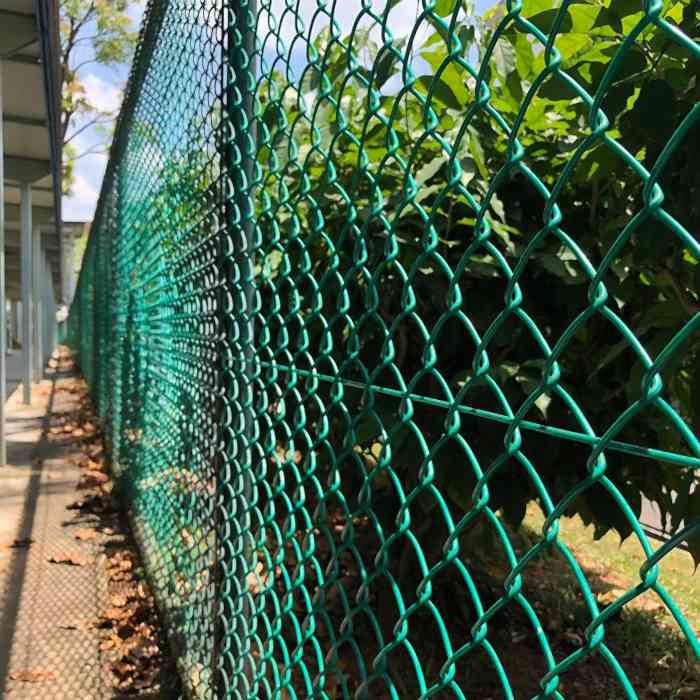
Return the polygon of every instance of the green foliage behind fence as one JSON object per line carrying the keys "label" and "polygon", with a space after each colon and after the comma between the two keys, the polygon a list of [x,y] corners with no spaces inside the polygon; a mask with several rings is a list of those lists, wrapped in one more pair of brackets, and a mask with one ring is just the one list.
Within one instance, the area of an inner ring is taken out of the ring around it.
{"label": "green foliage behind fence", "polygon": [[[682,544],[700,561],[700,361],[700,168],[700,12],[696,3],[613,0],[503,2],[479,11],[463,0],[154,0],[150,1],[70,318],[70,336],[97,404],[122,499],[130,512],[177,653],[185,691],[193,697],[272,698],[585,697],[567,692],[567,682],[586,667],[609,680],[606,694],[637,698],[634,671],[611,645],[606,631],[621,611],[644,595],[658,598],[697,657],[700,644],[679,603],[664,589],[664,557]],[[577,514],[601,536],[610,530],[639,541],[639,581],[604,606],[561,531],[562,519]],[[585,619],[577,643],[562,647],[528,581],[557,552],[576,585]],[[643,503],[655,505],[672,537],[663,545],[649,539],[639,519]],[[519,529],[533,505],[546,517],[538,537],[522,539]]]}

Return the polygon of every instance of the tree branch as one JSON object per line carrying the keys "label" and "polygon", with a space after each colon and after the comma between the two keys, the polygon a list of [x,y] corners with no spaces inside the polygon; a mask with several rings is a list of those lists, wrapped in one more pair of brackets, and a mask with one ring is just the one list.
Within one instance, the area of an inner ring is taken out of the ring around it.
{"label": "tree branch", "polygon": [[105,146],[102,148],[93,148],[89,149],[70,159],[72,161],[76,161],[87,156],[92,155],[98,155],[96,154],[106,155],[109,151],[109,146]]}
{"label": "tree branch", "polygon": [[73,42],[75,46],[76,45],[83,42],[89,41],[93,41],[98,38],[99,38],[99,36],[95,34],[92,35],[78,38]]}
{"label": "tree branch", "polygon": [[70,69],[72,73],[77,74],[78,71],[85,66],[91,64],[100,62],[96,59],[89,59],[84,61],[83,61],[76,66],[71,68]]}
{"label": "tree branch", "polygon": [[92,126],[99,124],[105,124],[114,120],[114,113],[102,113],[102,112],[81,126],[68,137],[64,139],[64,145],[69,144],[72,140]]}

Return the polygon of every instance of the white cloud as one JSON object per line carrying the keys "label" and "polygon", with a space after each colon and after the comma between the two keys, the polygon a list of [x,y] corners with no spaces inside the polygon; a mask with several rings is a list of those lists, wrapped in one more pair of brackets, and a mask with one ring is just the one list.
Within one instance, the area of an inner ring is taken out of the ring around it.
{"label": "white cloud", "polygon": [[92,220],[107,162],[107,156],[100,154],[93,154],[77,160],[75,168],[75,179],[72,194],[68,197],[63,197],[62,208],[62,213],[64,220]]}
{"label": "white cloud", "polygon": [[73,190],[73,194],[69,197],[64,197],[62,208],[63,220],[91,220],[93,216],[97,199],[99,194],[94,182],[89,181],[81,175],[77,175],[75,179]]}
{"label": "white cloud", "polygon": [[86,75],[83,81],[87,99],[99,110],[105,112],[116,112],[119,108],[121,104],[123,95],[121,90],[115,85],[107,82],[93,73]]}
{"label": "white cloud", "polygon": [[[270,26],[276,26],[283,41],[287,43],[292,39],[300,28],[295,24],[298,16],[308,30],[319,7],[317,0],[301,0],[295,10],[288,10],[286,0],[272,0],[269,13],[262,10],[259,22],[259,34],[266,34]],[[405,0],[390,10],[387,26],[394,36],[406,36],[411,32],[424,4],[421,0]],[[362,9],[359,0],[346,0],[345,2],[337,3],[333,11],[333,18],[339,27],[342,35],[348,34]],[[329,23],[328,15],[322,12],[313,24],[313,34],[317,33]],[[387,4],[387,0],[373,0],[372,10],[375,15],[382,17]],[[365,13],[360,21],[360,26],[366,27],[377,23]],[[377,28],[375,37],[373,31],[373,38],[378,38],[381,31]],[[326,10],[332,6],[328,2]]]}
{"label": "white cloud", "polygon": [[132,28],[138,28],[141,23],[145,8],[143,3],[139,0],[131,4],[127,9],[127,15],[132,23]]}

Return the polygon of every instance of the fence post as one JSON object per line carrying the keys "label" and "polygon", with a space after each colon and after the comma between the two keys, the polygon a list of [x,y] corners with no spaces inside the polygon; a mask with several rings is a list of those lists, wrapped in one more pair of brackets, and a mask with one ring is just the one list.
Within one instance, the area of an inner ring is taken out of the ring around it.
{"label": "fence post", "polygon": [[21,221],[21,280],[22,318],[22,354],[23,370],[22,374],[23,394],[23,403],[27,405],[31,404],[31,390],[34,359],[33,355],[32,310],[34,292],[32,278],[32,256],[33,252],[32,235],[33,234],[31,188],[29,184],[23,184],[21,191],[21,202],[23,203]]}
{"label": "fence post", "polygon": [[32,241],[32,277],[34,310],[33,311],[33,329],[34,335],[33,352],[35,381],[39,382],[43,379],[44,357],[44,340],[42,336],[43,327],[44,299],[42,292],[42,286],[43,282],[41,265],[42,247],[42,234],[41,227],[35,226]]}
{"label": "fence post", "polygon": [[2,61],[0,57],[0,393],[0,467],[5,466],[6,462],[6,437],[5,414],[5,401],[7,397],[6,366],[6,349],[5,310],[6,301],[5,290],[5,215],[4,200],[5,196],[4,185],[4,131],[3,108]]}
{"label": "fence post", "polygon": [[[222,146],[224,231],[220,237],[219,262],[220,281],[221,405],[219,416],[221,434],[220,457],[217,474],[218,535],[219,539],[217,601],[219,609],[215,663],[217,698],[226,698],[236,688],[250,658],[250,642],[247,630],[250,613],[246,577],[253,567],[254,543],[250,505],[254,498],[253,475],[253,445],[255,429],[253,382],[255,376],[254,359],[254,248],[255,218],[251,186],[255,168],[254,91],[256,32],[256,0],[231,0],[224,5],[223,19],[224,25]],[[231,649],[232,639],[237,639],[237,649]]]}

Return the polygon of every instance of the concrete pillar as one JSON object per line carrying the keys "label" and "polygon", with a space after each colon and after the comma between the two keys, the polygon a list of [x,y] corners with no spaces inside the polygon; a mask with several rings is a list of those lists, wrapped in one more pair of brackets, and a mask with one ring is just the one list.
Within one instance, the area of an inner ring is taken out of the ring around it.
{"label": "concrete pillar", "polygon": [[42,313],[42,274],[41,257],[42,253],[41,244],[41,232],[39,228],[35,228],[33,237],[32,246],[33,250],[32,257],[33,319],[32,325],[34,333],[33,352],[35,381],[40,381],[43,375]]}
{"label": "concrete pillar", "polygon": [[6,362],[5,303],[5,230],[4,193],[4,141],[3,136],[4,132],[3,117],[2,59],[0,59],[0,317],[0,378],[0,392],[2,392],[0,403],[0,466],[5,466],[7,461],[6,456],[6,441],[5,404],[7,389]]}
{"label": "concrete pillar", "polygon": [[14,333],[16,338],[18,342],[18,347],[21,347],[23,343],[22,342],[22,305],[21,301],[15,301],[14,304],[14,308],[15,326]]}
{"label": "concrete pillar", "polygon": [[69,269],[70,263],[69,250],[71,235],[64,227],[61,227],[60,232],[60,296],[59,303],[69,305],[70,301],[69,296]]}
{"label": "concrete pillar", "polygon": [[44,310],[43,321],[44,322],[42,339],[44,344],[43,351],[43,356],[44,362],[48,359],[55,348],[56,344],[55,331],[55,319],[56,309],[52,270],[47,257],[46,252],[42,247],[42,255],[41,259],[42,269]]}
{"label": "concrete pillar", "polygon": [[20,335],[20,330],[19,302],[14,299],[11,303],[11,318],[12,320],[11,325],[12,347],[15,348],[19,347],[18,343]]}
{"label": "concrete pillar", "polygon": [[21,188],[21,294],[23,307],[27,312],[23,314],[23,328],[22,363],[23,404],[31,404],[31,390],[33,369],[32,316],[31,311],[32,299],[32,231],[31,186],[25,183]]}
{"label": "concrete pillar", "polygon": [[62,263],[62,301],[69,307],[73,297],[73,290],[74,262],[73,258],[74,250],[74,245],[72,231],[63,232],[61,255]]}
{"label": "concrete pillar", "polygon": [[76,272],[75,247],[75,238],[71,235],[69,243],[69,268],[68,272],[69,284],[69,303],[72,303],[75,293],[77,273]]}

